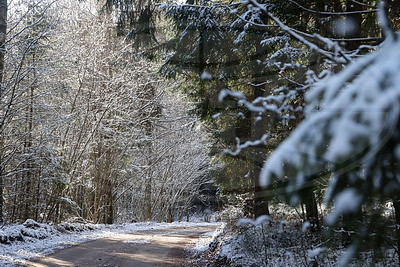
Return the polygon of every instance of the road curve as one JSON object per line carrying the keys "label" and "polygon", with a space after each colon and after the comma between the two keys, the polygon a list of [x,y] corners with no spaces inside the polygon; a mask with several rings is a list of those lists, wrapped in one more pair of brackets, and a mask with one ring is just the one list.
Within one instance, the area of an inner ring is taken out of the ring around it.
{"label": "road curve", "polygon": [[115,237],[96,240],[58,251],[53,254],[34,260],[27,262],[22,266],[45,267],[43,266],[56,267],[64,266],[77,267],[137,267],[160,266],[188,266],[188,261],[185,249],[189,244],[205,233],[215,231],[218,225],[211,225],[209,226],[179,227],[160,229],[154,229],[126,234],[116,234]]}

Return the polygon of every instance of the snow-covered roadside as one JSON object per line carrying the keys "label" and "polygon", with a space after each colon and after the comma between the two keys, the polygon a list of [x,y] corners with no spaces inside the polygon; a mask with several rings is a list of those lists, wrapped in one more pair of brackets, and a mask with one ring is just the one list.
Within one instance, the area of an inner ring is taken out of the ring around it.
{"label": "snow-covered roadside", "polygon": [[[256,224],[252,224],[244,225],[240,223],[237,224],[232,222],[223,224],[211,235],[205,236],[198,241],[192,250],[197,258],[193,259],[193,263],[201,262],[197,259],[201,258],[211,266],[276,266],[280,267],[293,266],[346,266],[340,263],[346,255],[347,249],[341,245],[336,243],[336,247],[328,247],[321,239],[321,234],[316,233],[312,233],[307,230],[302,230],[301,225],[297,224],[292,221],[270,219],[269,221]],[[369,251],[361,253],[358,259],[352,259],[350,266],[372,265],[379,266],[398,266],[398,259],[396,251],[391,248],[387,248],[384,255],[375,263],[373,259],[373,252]]]}
{"label": "snow-covered roadside", "polygon": [[[155,228],[160,229],[175,227],[189,227],[215,225],[219,223],[189,222],[159,223],[154,222],[106,225],[92,224],[86,224],[66,223],[58,225],[39,224],[31,220],[29,220],[23,224],[18,224],[0,227],[0,238],[3,237],[2,242],[7,244],[0,244],[0,266],[14,266],[19,264],[23,264],[25,260],[43,256],[56,250],[72,246],[80,243],[102,238],[111,237],[116,234],[129,233],[146,230],[150,230]],[[11,241],[4,240],[4,237],[11,237]]]}
{"label": "snow-covered roadside", "polygon": [[[327,241],[324,237],[324,226],[321,232],[311,232],[309,224],[304,223],[296,209],[284,204],[275,204],[269,208],[274,216],[260,216],[257,220],[245,219],[240,210],[235,207],[227,208],[220,217],[225,222],[213,233],[207,233],[202,236],[193,244],[191,249],[193,266],[283,266],[345,266],[340,262],[346,257],[349,246],[343,240],[343,233],[340,229]],[[398,266],[399,259],[395,249],[391,245],[384,248],[382,257],[378,258],[374,261],[374,251],[365,251],[360,253],[359,257],[351,262],[350,266],[372,265],[379,266]],[[392,214],[388,209],[387,212],[388,216]],[[328,214],[324,211],[323,215]]]}
{"label": "snow-covered roadside", "polygon": [[209,232],[205,233],[198,238],[197,241],[191,244],[191,248],[188,250],[195,256],[205,252],[209,249],[210,245],[222,232],[225,227],[225,223],[221,224],[222,223],[219,223],[220,227],[215,231],[213,232]]}

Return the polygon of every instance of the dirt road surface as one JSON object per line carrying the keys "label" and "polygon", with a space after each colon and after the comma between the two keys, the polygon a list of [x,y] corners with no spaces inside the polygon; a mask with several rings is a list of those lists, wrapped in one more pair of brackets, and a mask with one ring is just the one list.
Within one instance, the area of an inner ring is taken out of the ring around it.
{"label": "dirt road surface", "polygon": [[46,266],[97,267],[137,267],[160,266],[188,266],[188,254],[185,250],[188,246],[199,238],[203,234],[215,231],[217,225],[209,226],[183,227],[176,228],[155,229],[137,232],[129,234],[116,234],[114,237],[92,241],[62,250],[42,258],[37,259],[27,263],[23,266],[45,267]]}

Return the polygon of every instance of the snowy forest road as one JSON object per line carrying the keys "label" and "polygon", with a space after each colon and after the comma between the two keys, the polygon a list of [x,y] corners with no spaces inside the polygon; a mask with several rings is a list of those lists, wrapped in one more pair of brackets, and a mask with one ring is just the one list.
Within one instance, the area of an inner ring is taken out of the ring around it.
{"label": "snowy forest road", "polygon": [[209,226],[203,226],[157,229],[155,226],[153,229],[127,234],[117,234],[111,238],[106,238],[92,241],[62,250],[42,258],[37,259],[27,263],[24,266],[42,267],[47,266],[69,266],[78,267],[91,266],[124,267],[167,266],[188,266],[188,254],[185,249],[189,245],[197,240],[203,234],[215,231],[218,225],[211,225]]}

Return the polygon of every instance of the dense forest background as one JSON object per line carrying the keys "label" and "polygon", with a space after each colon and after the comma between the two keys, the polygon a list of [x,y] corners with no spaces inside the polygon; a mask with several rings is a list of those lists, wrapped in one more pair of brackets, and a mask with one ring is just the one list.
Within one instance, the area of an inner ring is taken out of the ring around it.
{"label": "dense forest background", "polygon": [[239,208],[242,216],[255,219],[263,215],[272,215],[273,206],[282,203],[298,208],[301,221],[307,222],[313,232],[327,231],[328,235],[339,229],[348,235],[342,239],[350,242],[354,251],[376,246],[393,247],[400,253],[399,151],[398,106],[400,98],[399,59],[400,2],[393,0],[386,3],[367,0],[303,1],[204,1],[170,2],[146,1],[0,0],[0,221],[8,223],[21,222],[29,218],[42,222],[60,222],[75,216],[97,223],[157,220],[166,221],[188,219],[190,215],[226,209],[227,205]]}
{"label": "dense forest background", "polygon": [[195,199],[200,199],[200,189],[206,189],[210,180],[208,174],[208,142],[204,131],[199,130],[198,119],[186,113],[188,106],[182,96],[171,94],[175,82],[169,82],[157,75],[157,64],[139,58],[117,33],[110,15],[99,16],[100,4],[96,2],[56,1],[23,1],[10,3],[8,7],[7,36],[3,46],[5,50],[1,103],[2,115],[1,134],[2,220],[9,222],[23,221],[29,218],[45,222],[59,222],[77,216],[98,223],[108,223],[128,221],[158,220],[165,221],[186,214]]}

